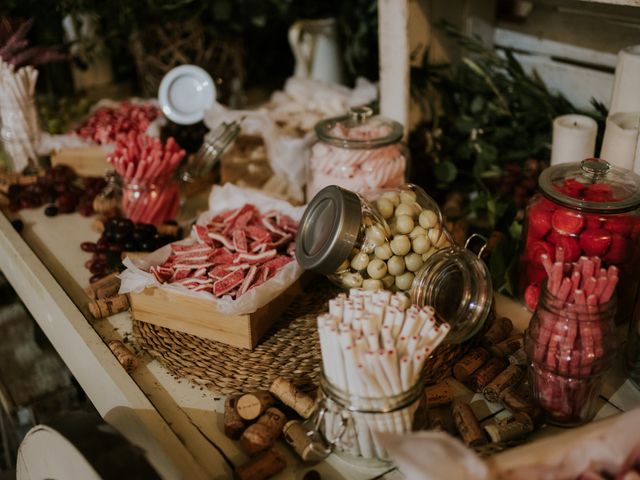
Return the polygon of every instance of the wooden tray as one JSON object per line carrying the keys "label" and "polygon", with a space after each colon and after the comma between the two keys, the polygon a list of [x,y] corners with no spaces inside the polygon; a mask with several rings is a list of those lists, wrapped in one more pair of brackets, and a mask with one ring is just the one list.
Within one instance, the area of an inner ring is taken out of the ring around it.
{"label": "wooden tray", "polygon": [[107,154],[101,146],[88,146],[90,147],[68,148],[64,148],[54,152],[51,155],[51,165],[64,164],[73,168],[78,175],[87,176],[104,176],[105,172],[109,167],[106,158]]}
{"label": "wooden tray", "polygon": [[129,293],[132,314],[134,319],[162,327],[186,333],[237,347],[252,349],[256,347],[261,338],[278,319],[295,297],[303,292],[303,287],[311,277],[304,273],[301,278],[271,302],[252,313],[241,315],[226,315],[219,312],[211,300],[196,298],[158,288],[147,288],[142,293]]}

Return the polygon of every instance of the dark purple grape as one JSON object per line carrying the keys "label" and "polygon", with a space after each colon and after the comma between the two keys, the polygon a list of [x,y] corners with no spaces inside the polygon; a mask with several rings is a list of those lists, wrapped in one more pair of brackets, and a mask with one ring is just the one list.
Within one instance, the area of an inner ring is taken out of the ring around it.
{"label": "dark purple grape", "polygon": [[51,217],[56,216],[58,213],[58,207],[55,205],[49,205],[45,208],[44,213],[45,215]]}
{"label": "dark purple grape", "polygon": [[134,222],[127,218],[121,218],[119,219],[118,220],[118,227],[119,229],[128,230],[132,230],[134,227]]}
{"label": "dark purple grape", "polygon": [[96,251],[99,253],[107,252],[108,251],[109,243],[105,238],[100,238],[96,244]]}
{"label": "dark purple grape", "polygon": [[15,219],[11,221],[11,224],[13,227],[17,232],[21,232],[24,226],[23,221],[19,219]]}
{"label": "dark purple grape", "polygon": [[93,242],[87,242],[89,241],[85,242],[82,242],[80,246],[81,250],[85,251],[86,252],[96,252],[97,250],[97,244]]}
{"label": "dark purple grape", "polygon": [[118,226],[119,222],[119,218],[112,217],[107,220],[105,224],[105,231],[115,230]]}
{"label": "dark purple grape", "polygon": [[110,245],[109,243],[108,251],[110,252],[119,253],[123,251],[124,249],[123,244],[121,243],[111,243]]}
{"label": "dark purple grape", "polygon": [[114,241],[120,243],[124,242],[131,237],[131,233],[129,230],[123,229],[121,227],[117,229],[114,235]]}
{"label": "dark purple grape", "polygon": [[89,268],[89,270],[92,274],[96,274],[101,273],[105,271],[107,267],[107,264],[103,262],[94,261]]}
{"label": "dark purple grape", "polygon": [[153,241],[153,240],[149,241],[145,241],[141,243],[140,244],[140,251],[142,251],[147,252],[152,251],[155,249],[155,245]]}
{"label": "dark purple grape", "polygon": [[77,200],[76,196],[69,193],[65,193],[58,196],[56,200],[56,204],[58,208],[61,213],[70,213],[75,211]]}
{"label": "dark purple grape", "polygon": [[83,202],[79,202],[81,203],[77,206],[77,210],[79,214],[86,217],[90,216],[94,213],[93,208],[92,202],[90,201],[85,201]]}
{"label": "dark purple grape", "polygon": [[18,199],[21,193],[22,189],[20,185],[16,184],[11,184],[9,187],[8,191],[8,195],[10,199]]}
{"label": "dark purple grape", "polygon": [[123,245],[124,251],[136,251],[137,247],[137,245],[134,241],[130,240],[128,241],[126,241]]}

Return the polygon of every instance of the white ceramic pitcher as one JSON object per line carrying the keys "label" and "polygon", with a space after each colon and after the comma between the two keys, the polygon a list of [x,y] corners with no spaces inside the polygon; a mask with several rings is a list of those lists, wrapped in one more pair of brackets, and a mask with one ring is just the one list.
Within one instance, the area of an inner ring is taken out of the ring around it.
{"label": "white ceramic pitcher", "polygon": [[289,42],[295,58],[295,68],[294,75],[304,78],[310,78],[332,83],[343,84],[343,75],[342,60],[338,42],[337,27],[335,18],[313,20],[299,20],[292,25],[289,30]]}

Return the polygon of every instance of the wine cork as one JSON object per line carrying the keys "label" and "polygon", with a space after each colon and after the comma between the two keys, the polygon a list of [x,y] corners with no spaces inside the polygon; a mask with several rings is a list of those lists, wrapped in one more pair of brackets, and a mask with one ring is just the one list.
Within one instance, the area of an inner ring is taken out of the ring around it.
{"label": "wine cork", "polygon": [[247,426],[236,410],[236,405],[239,395],[226,397],[224,411],[224,431],[226,436],[234,440],[238,440]]}
{"label": "wine cork", "polygon": [[327,457],[330,451],[315,444],[312,439],[308,434],[309,430],[302,425],[298,420],[291,420],[284,425],[283,430],[283,434],[286,441],[294,450],[304,462],[317,462],[322,460]]}
{"label": "wine cork", "polygon": [[309,418],[314,411],[316,404],[315,399],[299,390],[291,382],[278,376],[271,385],[269,391],[275,396],[284,404],[296,411],[300,416],[306,419]]}
{"label": "wine cork", "polygon": [[138,359],[122,342],[117,340],[113,340],[108,343],[108,347],[116,357],[118,361],[128,373],[133,372],[138,366]]}
{"label": "wine cork", "polygon": [[510,364],[525,366],[527,363],[527,356],[525,351],[523,347],[509,356],[508,359]]}
{"label": "wine cork", "polygon": [[468,379],[467,384],[471,390],[479,393],[499,374],[508,367],[509,363],[506,359],[499,357],[493,357],[486,363],[472,374],[472,376]]}
{"label": "wine cork", "polygon": [[236,404],[236,408],[237,412],[242,419],[250,421],[260,417],[271,406],[275,403],[273,396],[267,391],[257,391],[251,393],[245,394],[239,397]]}
{"label": "wine cork", "polygon": [[508,388],[513,386],[521,380],[524,374],[523,369],[517,365],[510,365],[495,378],[491,382],[491,383],[484,388],[482,393],[486,400],[490,402],[495,402],[499,401],[501,393]]}
{"label": "wine cork", "polygon": [[157,230],[160,235],[167,235],[175,237],[179,235],[180,231],[181,230],[179,225],[169,224],[162,224],[158,226],[157,225]]}
{"label": "wine cork", "polygon": [[535,426],[539,426],[543,420],[543,413],[540,407],[524,398],[512,388],[503,391],[500,396],[500,399],[503,404],[512,414],[515,419],[526,424],[528,422]]}
{"label": "wine cork", "polygon": [[242,434],[240,440],[240,445],[242,449],[247,455],[252,456],[271,447],[280,435],[283,427],[287,420],[283,412],[276,408],[270,407],[258,420],[257,422],[249,426]]}
{"label": "wine cork", "polygon": [[462,382],[466,381],[466,380],[491,357],[487,350],[481,347],[477,347],[472,349],[459,361],[453,366],[453,374],[456,379]]}
{"label": "wine cork", "polygon": [[485,432],[489,435],[491,441],[495,443],[513,441],[521,438],[527,435],[533,431],[534,427],[531,422],[523,422],[518,420],[511,416],[509,419],[505,419],[489,424],[484,427]]}
{"label": "wine cork", "polygon": [[85,288],[85,291],[91,300],[108,298],[117,294],[120,287],[121,281],[117,274],[118,273],[113,273],[91,284]]}
{"label": "wine cork", "polygon": [[496,356],[507,357],[511,355],[523,347],[523,334],[517,334],[509,337],[496,344],[489,347],[491,352]]}
{"label": "wine cork", "polygon": [[126,310],[129,308],[129,303],[126,295],[117,295],[113,297],[100,299],[89,302],[88,306],[91,313],[96,319],[98,319],[113,315]]}
{"label": "wine cork", "polygon": [[459,401],[455,401],[453,404],[452,413],[455,424],[464,442],[469,446],[473,447],[483,445],[487,443],[486,438],[469,404]]}
{"label": "wine cork", "polygon": [[120,205],[120,202],[118,198],[114,196],[97,195],[93,201],[93,209],[95,212],[104,214],[117,212]]}
{"label": "wine cork", "polygon": [[428,410],[429,428],[432,430],[453,433],[453,420],[451,414],[451,408],[447,406],[440,407],[430,408]]}
{"label": "wine cork", "polygon": [[99,233],[103,233],[105,229],[105,225],[106,221],[105,217],[99,216],[95,218],[94,219],[91,224],[91,229],[96,232]]}
{"label": "wine cork", "polygon": [[454,391],[450,384],[446,380],[434,385],[425,388],[425,394],[428,408],[451,404],[454,398]]}
{"label": "wine cork", "polygon": [[284,470],[286,466],[286,461],[280,453],[274,449],[270,449],[259,456],[251,460],[247,463],[235,469],[235,478],[238,480],[265,480]]}
{"label": "wine cork", "polygon": [[488,347],[494,345],[507,338],[513,329],[513,324],[511,320],[505,317],[498,318],[495,318],[487,330],[482,337],[482,343]]}

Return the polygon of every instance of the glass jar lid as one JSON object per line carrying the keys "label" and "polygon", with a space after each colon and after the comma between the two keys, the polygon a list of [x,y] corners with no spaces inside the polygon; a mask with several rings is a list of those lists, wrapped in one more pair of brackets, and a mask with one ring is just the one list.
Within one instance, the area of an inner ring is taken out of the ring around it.
{"label": "glass jar lid", "polygon": [[543,194],[551,200],[564,206],[587,212],[600,213],[620,213],[636,209],[640,204],[640,177],[630,171],[613,166],[603,159],[595,158],[590,158],[578,163],[570,163],[557,165],[544,169],[539,178],[539,185]]}
{"label": "glass jar lid", "polygon": [[324,188],[314,197],[307,207],[301,220],[299,230],[296,239],[296,259],[303,268],[328,275],[334,272],[349,255],[357,242],[362,221],[362,214],[360,198],[354,193],[333,185]]}
{"label": "glass jar lid", "polygon": [[400,123],[380,116],[373,116],[373,110],[365,106],[351,108],[347,115],[323,120],[316,124],[315,131],[321,141],[346,149],[365,149],[376,148],[399,142],[403,135],[403,128]]}
{"label": "glass jar lid", "polygon": [[[486,239],[475,233],[466,241],[465,248],[454,246],[440,250],[429,257],[421,269],[416,274],[410,291],[412,303],[420,306],[429,305],[435,309],[437,315],[452,327],[444,342],[454,344],[461,343],[472,337],[482,328],[489,314],[493,298],[492,282],[490,273],[484,261],[480,258],[486,245]],[[466,247],[475,237],[484,239],[485,244],[477,255]]]}

